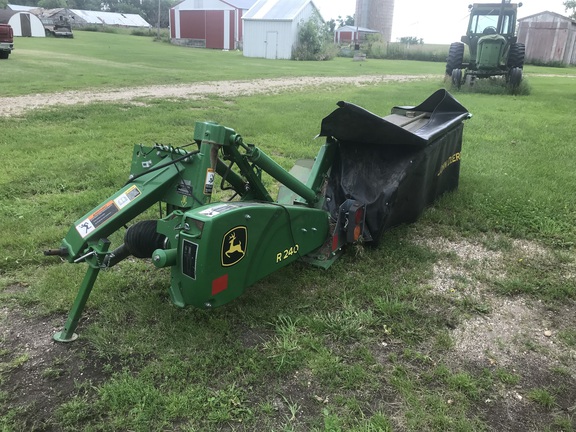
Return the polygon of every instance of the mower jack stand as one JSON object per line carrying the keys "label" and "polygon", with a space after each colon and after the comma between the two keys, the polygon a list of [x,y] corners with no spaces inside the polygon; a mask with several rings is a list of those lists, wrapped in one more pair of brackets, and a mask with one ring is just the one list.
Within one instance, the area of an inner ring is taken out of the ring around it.
{"label": "mower jack stand", "polygon": [[98,244],[93,247],[93,253],[91,257],[87,259],[89,266],[79,290],[63,330],[58,332],[53,335],[53,339],[58,342],[71,342],[77,339],[78,335],[74,332],[95,282],[101,268],[101,264],[107,253],[110,243],[107,239],[101,239]]}

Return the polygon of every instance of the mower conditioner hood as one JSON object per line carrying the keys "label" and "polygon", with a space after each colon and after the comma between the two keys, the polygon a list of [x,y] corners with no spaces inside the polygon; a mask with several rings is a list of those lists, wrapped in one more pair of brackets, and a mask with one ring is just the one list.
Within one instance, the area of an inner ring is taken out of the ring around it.
{"label": "mower conditioner hood", "polygon": [[445,90],[438,90],[418,106],[395,106],[389,116],[381,117],[351,103],[339,102],[337,109],[322,120],[320,135],[338,141],[338,151],[329,177],[325,205],[332,218],[336,219],[339,207],[346,199],[353,199],[366,204],[366,223],[373,240],[377,242],[386,229],[396,225],[415,221],[425,208],[443,193],[458,188],[463,127],[463,121],[471,116],[469,112]]}

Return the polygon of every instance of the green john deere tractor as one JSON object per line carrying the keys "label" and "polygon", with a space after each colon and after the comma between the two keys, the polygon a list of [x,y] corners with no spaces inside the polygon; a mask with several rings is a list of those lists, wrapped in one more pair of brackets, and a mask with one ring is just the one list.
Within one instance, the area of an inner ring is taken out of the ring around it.
{"label": "green john deere tractor", "polygon": [[[469,6],[470,14],[468,29],[465,35],[461,37],[461,42],[452,43],[449,50],[446,67],[446,75],[450,77],[453,87],[460,88],[462,84],[473,85],[477,78],[487,78],[497,76],[503,76],[511,87],[517,87],[522,80],[522,75],[525,53],[525,45],[517,42],[516,31],[517,10],[523,3],[514,4],[507,0],[502,0],[501,4],[495,3],[475,3]],[[470,63],[464,63],[464,56],[465,44],[469,46],[470,56]]]}

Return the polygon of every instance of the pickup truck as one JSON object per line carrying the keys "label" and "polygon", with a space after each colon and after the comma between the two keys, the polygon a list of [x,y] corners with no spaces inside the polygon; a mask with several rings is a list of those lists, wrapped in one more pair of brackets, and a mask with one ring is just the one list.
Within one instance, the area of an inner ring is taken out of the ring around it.
{"label": "pickup truck", "polygon": [[14,49],[13,44],[13,31],[12,27],[8,24],[0,24],[0,59],[8,59],[11,52]]}

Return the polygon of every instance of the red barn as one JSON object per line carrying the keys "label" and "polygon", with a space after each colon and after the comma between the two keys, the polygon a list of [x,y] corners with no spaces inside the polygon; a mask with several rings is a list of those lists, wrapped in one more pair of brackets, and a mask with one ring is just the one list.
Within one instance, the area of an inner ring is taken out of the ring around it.
{"label": "red barn", "polygon": [[377,30],[373,30],[361,27],[347,25],[339,28],[335,31],[334,40],[335,43],[340,45],[345,44],[352,44],[356,42],[365,40],[368,34],[374,34],[379,33]]}
{"label": "red barn", "polygon": [[243,35],[242,17],[257,0],[185,0],[170,9],[170,22],[171,42],[175,44],[214,49],[234,49],[241,48]]}

